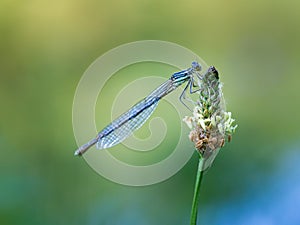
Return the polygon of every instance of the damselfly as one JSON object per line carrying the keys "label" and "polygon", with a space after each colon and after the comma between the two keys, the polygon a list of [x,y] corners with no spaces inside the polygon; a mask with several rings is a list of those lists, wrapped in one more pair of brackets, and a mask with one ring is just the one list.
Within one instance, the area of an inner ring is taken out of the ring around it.
{"label": "damselfly", "polygon": [[81,155],[85,152],[92,146],[95,144],[98,149],[104,149],[109,148],[121,142],[129,136],[136,130],[142,126],[150,116],[156,108],[160,99],[168,94],[184,83],[187,82],[187,83],[182,93],[179,98],[182,103],[186,106],[186,104],[182,101],[189,86],[191,94],[198,90],[191,90],[195,84],[194,79],[194,75],[196,75],[198,79],[201,79],[200,73],[201,67],[197,62],[192,62],[191,68],[175,73],[166,81],[157,88],[141,101],[135,105],[126,112],[120,116],[111,123],[101,131],[98,134],[95,138],[80,147],[75,151],[75,155]]}

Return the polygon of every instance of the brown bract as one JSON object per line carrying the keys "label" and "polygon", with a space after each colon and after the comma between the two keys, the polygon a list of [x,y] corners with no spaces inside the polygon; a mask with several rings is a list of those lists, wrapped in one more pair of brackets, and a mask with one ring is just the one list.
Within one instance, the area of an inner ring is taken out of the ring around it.
{"label": "brown bract", "polygon": [[199,125],[196,129],[191,130],[190,134],[189,135],[189,139],[194,143],[195,147],[200,154],[203,156],[206,150],[207,149],[209,149],[211,151],[213,151],[224,146],[225,142],[224,136],[218,132],[207,128],[205,132]]}

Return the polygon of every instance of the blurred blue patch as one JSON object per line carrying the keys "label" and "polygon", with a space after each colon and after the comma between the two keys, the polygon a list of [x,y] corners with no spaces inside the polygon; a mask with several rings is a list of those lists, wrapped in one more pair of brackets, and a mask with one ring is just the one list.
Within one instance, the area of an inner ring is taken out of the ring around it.
{"label": "blurred blue patch", "polygon": [[200,213],[199,223],[203,217],[202,224],[233,225],[235,224],[252,225],[279,225],[286,224],[293,225],[300,224],[300,215],[299,211],[300,205],[300,163],[299,165],[300,154],[299,147],[295,147],[290,151],[283,149],[286,153],[285,157],[281,157],[277,165],[279,165],[270,178],[265,178],[253,185],[242,198],[224,204],[217,208],[216,205],[209,207],[206,212]]}

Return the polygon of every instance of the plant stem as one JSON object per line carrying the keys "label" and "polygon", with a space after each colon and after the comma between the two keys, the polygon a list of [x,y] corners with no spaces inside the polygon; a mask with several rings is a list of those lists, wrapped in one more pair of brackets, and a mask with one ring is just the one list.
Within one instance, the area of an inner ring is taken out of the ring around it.
{"label": "plant stem", "polygon": [[196,179],[194,190],[194,194],[193,199],[192,208],[190,220],[190,225],[196,225],[197,223],[198,204],[199,194],[199,190],[200,188],[203,175],[203,167],[204,159],[201,157],[199,157],[198,167]]}

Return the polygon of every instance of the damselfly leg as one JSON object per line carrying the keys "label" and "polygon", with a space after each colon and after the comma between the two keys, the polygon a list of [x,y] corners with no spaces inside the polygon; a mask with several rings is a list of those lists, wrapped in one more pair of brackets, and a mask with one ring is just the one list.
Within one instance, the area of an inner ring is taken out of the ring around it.
{"label": "damselfly leg", "polygon": [[[189,81],[188,81],[181,94],[179,97],[180,102],[189,110],[192,111],[188,105],[184,103],[184,99],[185,100],[194,104],[196,102],[190,98],[186,96],[186,93],[189,86],[189,94],[193,94],[201,90],[201,89],[198,84],[197,86],[195,83],[195,80],[192,74]],[[197,71],[195,74],[196,74],[197,78],[201,80],[202,79],[200,75],[199,75]],[[193,87],[198,87],[198,88],[193,90]],[[199,85],[199,82],[198,83]]]}

